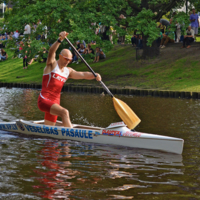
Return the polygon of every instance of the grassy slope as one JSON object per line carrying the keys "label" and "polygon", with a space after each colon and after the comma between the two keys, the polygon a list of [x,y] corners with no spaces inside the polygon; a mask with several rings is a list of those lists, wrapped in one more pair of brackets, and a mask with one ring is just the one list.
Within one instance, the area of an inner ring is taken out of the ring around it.
{"label": "grassy slope", "polygon": [[[129,45],[127,46],[115,46],[113,50],[107,54],[107,59],[97,63],[89,63],[96,73],[97,72],[101,74],[106,85],[111,86],[128,86],[137,88],[152,89],[178,90],[191,91],[196,91],[200,92],[200,66],[199,47],[192,47],[190,50],[186,49],[180,50],[180,46],[172,47],[168,47],[161,51],[161,55],[155,59],[147,61],[135,61],[135,49]],[[11,51],[7,51],[9,54],[9,59],[4,62],[0,62],[0,82],[12,82],[41,83],[42,79],[42,74],[45,64],[35,62],[29,66],[27,70],[24,70],[22,64],[22,59],[11,59],[12,55]],[[78,71],[86,71],[87,67],[82,63],[80,64],[72,64],[69,66]],[[79,84],[96,84],[96,81],[74,80],[69,80],[68,82]],[[25,76],[21,78],[15,78],[18,76]]]}

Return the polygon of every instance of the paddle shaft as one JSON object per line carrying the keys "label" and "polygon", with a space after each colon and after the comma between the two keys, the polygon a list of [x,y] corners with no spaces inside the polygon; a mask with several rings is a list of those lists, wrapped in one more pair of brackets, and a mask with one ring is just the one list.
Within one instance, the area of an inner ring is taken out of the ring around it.
{"label": "paddle shaft", "polygon": [[[89,65],[78,51],[74,46],[69,40],[67,37],[65,38],[66,40],[73,49],[78,55],[85,64],[95,77],[97,77],[96,73],[95,73],[91,67]],[[102,86],[111,97],[115,97],[113,95],[107,87],[101,80],[100,83]]]}

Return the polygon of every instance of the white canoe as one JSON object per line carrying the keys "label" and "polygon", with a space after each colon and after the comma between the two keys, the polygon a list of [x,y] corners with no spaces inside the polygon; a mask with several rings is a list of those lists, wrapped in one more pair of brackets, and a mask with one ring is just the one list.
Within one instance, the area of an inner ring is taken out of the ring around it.
{"label": "white canoe", "polygon": [[184,141],[183,139],[153,134],[143,133],[135,131],[132,131],[126,127],[126,125],[122,122],[114,123],[110,124],[107,128],[103,128],[73,124],[73,128],[67,128],[62,126],[62,122],[57,121],[56,126],[48,126],[44,125],[44,120],[34,121],[17,120],[14,122],[0,122],[0,130],[25,134],[50,137],[58,139],[66,139],[79,141],[84,142],[88,142],[104,144],[120,145],[122,146],[147,149],[164,151],[178,154],[182,154]]}

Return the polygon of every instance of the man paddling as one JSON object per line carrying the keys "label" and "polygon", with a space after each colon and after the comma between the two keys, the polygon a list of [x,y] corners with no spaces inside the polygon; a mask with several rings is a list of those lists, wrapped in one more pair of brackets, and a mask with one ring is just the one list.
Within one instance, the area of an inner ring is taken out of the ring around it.
{"label": "man paddling", "polygon": [[[68,110],[60,106],[60,95],[62,88],[64,84],[68,78],[77,79],[85,79],[90,80],[95,79],[94,75],[90,72],[78,72],[71,68],[66,66],[72,61],[72,55],[71,51],[67,49],[63,49],[59,55],[59,60],[56,60],[55,54],[59,46],[63,40],[69,34],[64,31],[59,34],[59,39],[50,47],[48,56],[45,69],[44,67],[42,86],[42,89],[38,99],[38,108],[43,112],[45,112],[45,125],[49,125],[54,126],[59,115],[62,119],[63,125],[66,127],[73,127],[70,119]],[[101,75],[97,74],[96,80],[101,82]]]}

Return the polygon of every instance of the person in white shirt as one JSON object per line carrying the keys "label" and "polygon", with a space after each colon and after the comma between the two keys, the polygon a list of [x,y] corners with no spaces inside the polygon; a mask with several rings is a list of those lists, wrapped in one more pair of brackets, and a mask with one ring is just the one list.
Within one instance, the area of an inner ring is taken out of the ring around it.
{"label": "person in white shirt", "polygon": [[31,29],[30,25],[25,23],[24,34],[24,35],[29,34],[31,34]]}

